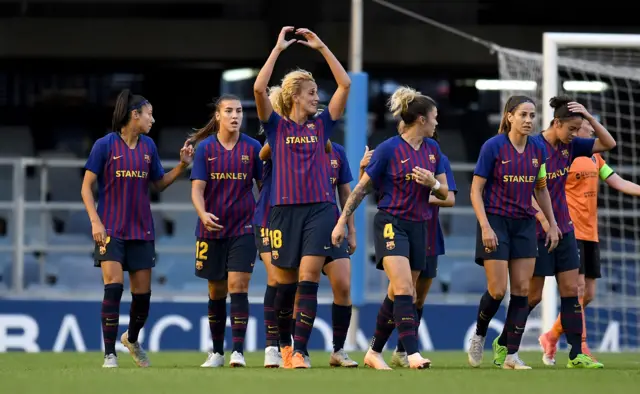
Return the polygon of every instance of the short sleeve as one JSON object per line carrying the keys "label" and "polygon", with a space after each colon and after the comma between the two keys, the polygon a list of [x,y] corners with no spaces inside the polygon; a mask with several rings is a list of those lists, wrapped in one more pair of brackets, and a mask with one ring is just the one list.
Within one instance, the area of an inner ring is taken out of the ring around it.
{"label": "short sleeve", "polygon": [[493,172],[495,165],[496,156],[496,152],[494,147],[493,140],[488,140],[490,141],[485,142],[481,148],[477,162],[474,171],[474,175],[487,179],[490,177]]}
{"label": "short sleeve", "polygon": [[331,137],[333,133],[334,127],[337,122],[331,118],[329,110],[326,109],[318,115],[316,119],[316,125],[319,120],[322,124],[322,129],[320,137],[322,137],[325,144]]}
{"label": "short sleeve", "polygon": [[350,169],[350,165],[347,158],[346,153],[341,148],[339,151],[340,159],[341,163],[338,176],[337,184],[342,185],[347,184],[354,180]]}
{"label": "short sleeve", "polygon": [[282,118],[276,111],[272,111],[272,112],[267,121],[262,123],[263,124],[263,128],[268,139],[269,138],[276,135],[278,126],[282,119]]}
{"label": "short sleeve", "polygon": [[449,160],[445,155],[441,156],[445,170],[447,180],[448,190],[454,192],[458,192],[454,177]]}
{"label": "short sleeve", "polygon": [[572,159],[578,157],[584,157],[582,156],[588,157],[593,154],[593,147],[596,139],[590,138],[575,138],[571,141],[572,151],[572,155],[573,155]]}
{"label": "short sleeve", "polygon": [[365,171],[370,178],[375,182],[383,176],[387,169],[389,160],[391,155],[391,148],[389,143],[383,143],[375,149],[371,158],[369,165],[365,169]]}
{"label": "short sleeve", "polygon": [[104,139],[98,139],[94,144],[85,165],[85,169],[92,172],[96,174],[101,174],[103,171],[107,161],[108,151],[108,145]]}
{"label": "short sleeve", "polygon": [[207,173],[206,143],[200,143],[197,147],[194,156],[193,165],[191,173],[191,180],[197,180],[206,181],[208,180]]}
{"label": "short sleeve", "polygon": [[153,183],[163,178],[165,174],[165,171],[162,165],[159,155],[158,150],[154,142],[150,140],[152,151],[152,159],[150,171],[150,179]]}
{"label": "short sleeve", "polygon": [[264,165],[262,160],[260,159],[259,154],[261,147],[257,142],[254,147],[254,155],[253,159],[254,163],[253,168],[253,178],[257,181],[261,181],[262,179]]}

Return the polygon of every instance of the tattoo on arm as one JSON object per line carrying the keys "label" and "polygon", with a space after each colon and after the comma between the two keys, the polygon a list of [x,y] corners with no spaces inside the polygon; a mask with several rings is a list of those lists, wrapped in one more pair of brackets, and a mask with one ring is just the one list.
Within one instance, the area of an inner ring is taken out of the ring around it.
{"label": "tattoo on arm", "polygon": [[366,195],[370,193],[373,187],[371,180],[363,185],[359,183],[354,189],[352,193],[349,196],[346,202],[344,207],[343,214],[347,217],[351,216],[355,211],[365,197]]}

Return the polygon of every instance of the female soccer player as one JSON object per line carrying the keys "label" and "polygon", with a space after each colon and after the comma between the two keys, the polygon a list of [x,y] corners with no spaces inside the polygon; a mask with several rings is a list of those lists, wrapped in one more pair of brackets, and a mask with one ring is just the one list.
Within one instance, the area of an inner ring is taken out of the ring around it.
{"label": "female soccer player", "polygon": [[[581,305],[585,308],[595,297],[596,279],[601,277],[598,229],[598,199],[599,179],[603,180],[608,186],[628,195],[640,197],[640,186],[621,177],[610,167],[598,153],[592,156],[576,158],[571,165],[566,183],[565,189],[569,212],[574,225],[580,258],[579,281],[578,293]],[[563,333],[563,324],[559,316],[551,330],[543,334],[539,339],[544,352],[543,361],[546,365],[554,365],[558,339]],[[588,119],[584,119],[577,135],[582,138],[591,138],[603,126]],[[595,360],[590,351],[586,339],[586,329],[584,310],[581,318],[583,330],[581,348],[583,353]]]}
{"label": "female soccer player", "polygon": [[[345,342],[350,323],[352,308],[350,293],[350,280],[351,276],[350,265],[350,255],[354,253],[356,248],[356,231],[353,216],[349,216],[347,223],[348,229],[347,244],[338,246],[332,245],[331,255],[327,257],[323,270],[330,282],[333,294],[332,314],[333,342],[333,352],[330,357],[330,366],[353,368],[359,365],[350,358],[344,349]],[[336,189],[341,208],[344,209],[347,199],[351,192],[350,183],[353,179],[344,147],[332,141],[332,148],[330,154],[330,165],[329,169],[330,181],[332,188]],[[336,222],[340,214],[337,203],[334,207]],[[334,190],[332,203],[336,203]]]}
{"label": "female soccer player", "polygon": [[[517,353],[528,315],[528,299],[529,283],[533,273],[537,253],[535,210],[532,205],[532,195],[534,194],[549,224],[545,246],[551,251],[557,247],[559,234],[546,184],[545,163],[547,159],[546,151],[540,142],[528,136],[532,131],[536,108],[532,99],[524,96],[512,96],[506,103],[498,135],[484,142],[477,162],[471,187],[471,200],[478,222],[476,253],[476,263],[484,266],[489,290],[481,298],[475,334],[471,339],[468,355],[469,364],[475,368],[481,364],[488,325],[498,309],[506,291],[508,278],[510,282],[511,296],[506,320],[507,330],[506,346],[508,350],[506,360],[500,365],[505,369],[531,369],[519,358]],[[497,345],[497,337],[494,343],[494,353]]]}
{"label": "female soccer player", "polygon": [[[331,230],[334,224],[331,190],[328,180],[329,157],[324,153],[324,146],[331,136],[335,123],[343,114],[350,87],[350,79],[343,67],[323,42],[311,31],[303,28],[295,30],[295,34],[305,39],[286,40],[285,35],[294,31],[294,27],[284,27],[281,31],[276,45],[257,77],[254,86],[254,92],[258,116],[263,124],[268,143],[273,149],[273,175],[271,195],[270,237],[272,264],[276,266],[278,288],[275,308],[277,312],[281,351],[285,368],[310,368],[310,362],[307,354],[307,345],[317,310],[317,294],[321,271],[327,256],[331,254]],[[315,118],[318,102],[317,86],[311,74],[302,70],[290,72],[283,78],[281,86],[274,88],[267,95],[267,87],[278,55],[295,42],[316,49],[324,56],[336,80],[338,87],[325,111]],[[293,350],[290,343],[291,317],[297,291],[300,306],[297,310]],[[272,105],[269,95],[277,104],[277,108]]]}
{"label": "female soccer player", "polygon": [[[581,353],[582,314],[578,298],[578,271],[580,264],[576,240],[565,194],[565,184],[572,159],[612,149],[616,144],[615,139],[601,126],[596,139],[573,138],[581,127],[583,119],[590,119],[599,124],[586,110],[581,104],[574,102],[568,97],[555,97],[550,100],[550,105],[554,110],[554,118],[548,128],[535,138],[545,148],[548,159],[546,163],[547,177],[547,184],[553,207],[554,214],[562,235],[557,247],[553,252],[548,252],[544,246],[546,234],[549,224],[541,212],[537,213],[538,256],[536,260],[533,278],[531,279],[529,291],[529,311],[533,310],[541,300],[545,276],[556,276],[561,300],[561,317],[565,330],[567,341],[571,346],[567,368],[602,368],[602,364],[592,361],[590,357]],[[504,330],[496,346],[498,357],[497,364],[501,364],[507,352],[506,345],[506,330]],[[534,209],[538,204],[533,200]]]}
{"label": "female soccer player", "polygon": [[[132,94],[126,88],[118,96],[113,114],[112,132],[96,141],[87,160],[81,195],[92,225],[92,232],[95,243],[94,259],[96,267],[101,267],[104,284],[104,293],[101,312],[103,337],[105,352],[103,368],[114,368],[118,366],[115,345],[119,321],[119,310],[123,289],[123,271],[129,271],[132,297],[129,328],[121,337],[121,341],[129,351],[138,367],[149,367],[149,358],[138,341],[138,336],[146,321],[149,310],[151,291],[151,270],[155,265],[154,227],[149,198],[149,186],[151,182],[160,192],[174,182],[193,160],[193,149],[186,142],[180,151],[180,165],[167,173],[163,169],[155,143],[147,136],[154,122],[151,104],[144,97]],[[91,187],[98,182],[98,205],[97,210]]]}
{"label": "female soccer player", "polygon": [[[445,170],[448,188],[448,194],[446,199],[442,200],[432,195],[429,196],[429,208],[431,211],[431,218],[427,223],[427,235],[428,237],[426,255],[426,267],[421,272],[415,285],[416,289],[416,309],[417,315],[416,336],[422,319],[423,306],[432,283],[433,279],[437,276],[438,256],[445,254],[444,236],[441,227],[439,219],[439,209],[442,207],[453,207],[455,204],[455,197],[457,189],[452,169],[448,157],[442,153],[441,159]],[[401,341],[398,341],[397,349],[393,352],[391,362],[392,366],[401,367],[409,367],[407,354]],[[437,132],[434,132],[433,140],[438,141]],[[393,289],[389,289],[390,294]]]}
{"label": "female soccer player", "polygon": [[[420,355],[415,330],[414,284],[421,271],[425,268],[425,252],[427,248],[427,221],[432,219],[428,201],[431,191],[438,199],[445,200],[448,195],[448,188],[439,146],[431,137],[437,124],[437,109],[434,101],[411,88],[401,87],[394,92],[389,101],[389,107],[394,116],[401,118],[399,135],[386,140],[375,149],[370,162],[356,187],[349,197],[332,234],[332,243],[338,247],[344,239],[347,220],[374,186],[379,191],[378,210],[374,220],[374,235],[377,267],[385,271],[390,281],[394,300],[387,296],[381,307],[376,327],[376,335],[382,330],[389,331],[389,320],[394,322],[409,359],[410,367],[416,369],[428,368],[431,362]],[[364,359],[365,365],[378,369],[390,369],[385,362],[374,336],[374,340]]]}
{"label": "female soccer player", "polygon": [[[253,218],[253,222],[256,246],[260,258],[264,263],[267,274],[267,285],[263,301],[264,324],[266,339],[265,355],[264,364],[265,368],[279,368],[282,364],[282,357],[279,351],[277,317],[274,306],[277,289],[277,282],[275,278],[275,268],[271,263],[271,253],[269,232],[270,198],[272,175],[272,162],[270,158],[270,149],[267,156],[265,148],[269,146],[265,144],[260,152],[260,158],[263,162],[262,185]],[[264,135],[264,130],[261,126],[258,136],[266,142],[266,138]]]}
{"label": "female soccer player", "polygon": [[252,221],[256,203],[252,192],[254,181],[260,186],[264,166],[258,155],[261,148],[259,142],[240,132],[243,116],[240,99],[231,95],[224,95],[215,102],[215,112],[209,123],[191,137],[197,144],[191,177],[192,181],[192,201],[198,215],[195,272],[196,276],[208,280],[209,299],[208,304],[208,317],[214,347],[201,367],[219,367],[224,365],[224,336],[227,316],[226,307],[227,292],[232,300],[230,308],[233,346],[229,367],[246,367],[243,350],[249,314],[248,288],[257,252],[254,240]]}

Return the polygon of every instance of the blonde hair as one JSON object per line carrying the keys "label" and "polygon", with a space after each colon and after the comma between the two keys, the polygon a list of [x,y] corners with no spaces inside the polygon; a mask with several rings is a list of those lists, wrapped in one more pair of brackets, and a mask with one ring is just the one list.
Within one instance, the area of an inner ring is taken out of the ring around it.
{"label": "blonde hair", "polygon": [[396,89],[388,101],[388,107],[393,116],[401,119],[398,125],[398,131],[401,135],[405,130],[407,126],[412,124],[417,120],[419,116],[426,116],[436,105],[435,101],[431,98],[412,88],[407,86],[403,86]]}
{"label": "blonde hair", "polygon": [[310,72],[301,69],[297,69],[286,74],[282,80],[280,86],[274,86],[269,89],[269,99],[275,112],[284,117],[288,117],[292,110],[293,106],[293,95],[294,95],[300,92],[301,86],[304,82],[316,82]]}

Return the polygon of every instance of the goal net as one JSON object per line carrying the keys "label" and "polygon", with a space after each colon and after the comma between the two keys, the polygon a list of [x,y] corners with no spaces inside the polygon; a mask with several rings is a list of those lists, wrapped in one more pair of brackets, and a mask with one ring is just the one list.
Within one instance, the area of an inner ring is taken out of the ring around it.
{"label": "goal net", "polygon": [[[599,351],[636,350],[640,348],[639,332],[640,328],[640,198],[626,195],[601,182],[599,193],[599,231],[601,252],[602,278],[597,281],[595,300],[586,308],[588,341],[592,350]],[[610,131],[617,141],[617,147],[612,151],[603,155],[608,164],[623,178],[635,183],[640,182],[640,136],[637,131],[640,127],[640,42],[636,48],[593,47],[587,48],[558,47],[557,60],[557,94],[564,94],[574,98],[585,106]],[[525,94],[537,100],[539,110],[537,130],[543,130],[547,125],[542,123],[542,110],[549,103],[542,101],[544,54],[505,48],[496,48],[499,64],[499,76],[502,81],[528,81],[528,83],[514,83],[515,90],[503,90],[501,96],[503,104],[511,94]],[[539,306],[531,317],[523,345],[534,346],[542,326],[539,318],[543,308]]]}

